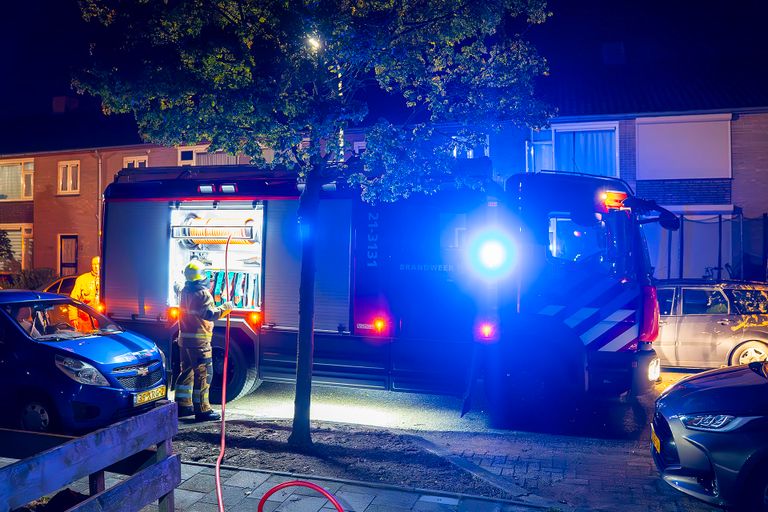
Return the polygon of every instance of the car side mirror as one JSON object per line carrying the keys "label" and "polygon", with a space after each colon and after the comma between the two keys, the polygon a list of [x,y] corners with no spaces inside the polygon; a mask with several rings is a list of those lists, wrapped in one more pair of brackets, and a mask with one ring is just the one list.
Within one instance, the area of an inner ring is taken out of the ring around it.
{"label": "car side mirror", "polygon": [[660,226],[670,231],[674,231],[678,230],[680,226],[680,222],[679,218],[675,215],[667,212],[661,212],[659,219]]}

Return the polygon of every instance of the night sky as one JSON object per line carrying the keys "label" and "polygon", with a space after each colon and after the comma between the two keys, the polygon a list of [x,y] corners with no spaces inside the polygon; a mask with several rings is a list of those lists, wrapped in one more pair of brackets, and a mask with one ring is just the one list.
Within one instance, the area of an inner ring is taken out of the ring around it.
{"label": "night sky", "polygon": [[[652,0],[551,0],[549,4],[555,16],[543,26],[533,27],[526,33],[550,61],[553,77],[566,81],[607,72],[647,80],[660,80],[673,75],[690,80],[705,76],[726,86],[737,81],[768,82],[768,2],[755,0],[656,1]],[[12,118],[50,112],[52,96],[72,94],[69,87],[71,70],[82,63],[87,53],[87,35],[75,0],[24,0],[4,3],[0,42],[3,76],[0,80],[0,118]],[[98,108],[95,101],[81,100],[81,108],[88,110]]]}

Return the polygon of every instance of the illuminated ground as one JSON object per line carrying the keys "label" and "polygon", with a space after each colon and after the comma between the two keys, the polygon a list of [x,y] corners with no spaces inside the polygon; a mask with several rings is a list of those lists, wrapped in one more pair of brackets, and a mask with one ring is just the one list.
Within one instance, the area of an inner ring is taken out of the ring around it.
{"label": "illuminated ground", "polygon": [[[659,479],[649,453],[649,424],[653,395],[638,401],[591,403],[559,422],[545,422],[523,430],[493,430],[488,425],[488,418],[481,406],[460,419],[460,400],[456,398],[320,387],[314,389],[312,416],[318,454],[293,452],[285,444],[293,408],[293,390],[290,385],[266,384],[252,396],[229,405],[227,417],[232,419],[230,438],[232,445],[225,462],[240,466],[390,483],[397,485],[441,489],[457,489],[472,494],[493,495],[499,477],[510,486],[558,504],[559,510],[621,510],[625,512],[687,512],[716,510],[675,491]],[[174,445],[185,460],[214,461],[219,437],[217,423],[197,424],[182,420]],[[468,481],[464,470],[438,467],[437,462],[429,462],[431,449],[413,442],[419,438],[427,439],[442,457],[456,457],[490,477],[485,484],[477,480]],[[688,374],[665,371],[655,393]]]}

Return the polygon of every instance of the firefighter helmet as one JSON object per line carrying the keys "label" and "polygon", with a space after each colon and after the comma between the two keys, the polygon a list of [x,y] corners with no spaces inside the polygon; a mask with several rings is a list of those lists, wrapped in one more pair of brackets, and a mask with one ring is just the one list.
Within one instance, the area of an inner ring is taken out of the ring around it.
{"label": "firefighter helmet", "polygon": [[187,281],[195,281],[205,279],[204,270],[205,267],[203,263],[197,260],[193,260],[188,263],[184,269],[184,276]]}

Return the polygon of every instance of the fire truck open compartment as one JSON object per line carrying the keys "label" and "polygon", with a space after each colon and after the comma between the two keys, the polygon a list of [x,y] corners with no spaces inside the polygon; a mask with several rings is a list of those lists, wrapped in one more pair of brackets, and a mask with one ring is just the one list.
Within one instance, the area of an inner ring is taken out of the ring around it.
{"label": "fire truck open compartment", "polygon": [[[168,304],[174,306],[179,304],[179,294],[184,284],[183,268],[192,260],[198,260],[206,264],[206,273],[210,283],[209,288],[217,306],[228,301],[234,302],[235,309],[250,310],[261,310],[263,275],[262,269],[264,221],[263,204],[259,202],[209,202],[189,201],[175,204],[172,208],[170,218]],[[229,240],[228,258],[225,263],[225,249]]]}

